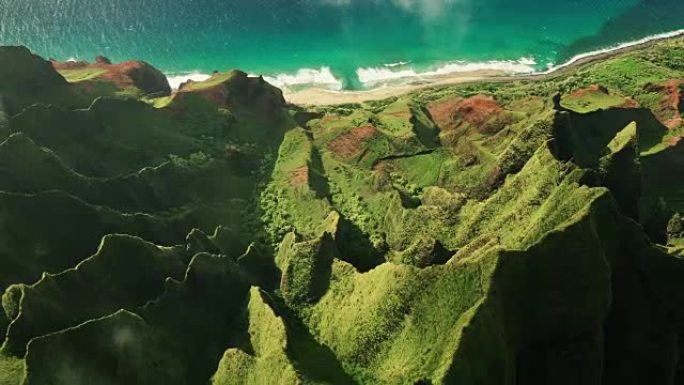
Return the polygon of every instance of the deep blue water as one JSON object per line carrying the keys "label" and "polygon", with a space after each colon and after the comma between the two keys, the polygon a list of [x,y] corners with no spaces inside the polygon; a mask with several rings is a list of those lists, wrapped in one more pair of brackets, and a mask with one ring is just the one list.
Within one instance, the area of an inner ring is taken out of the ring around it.
{"label": "deep blue water", "polygon": [[[169,74],[201,72],[239,68],[251,73],[273,76],[287,74],[276,79],[279,84],[318,81],[333,87],[359,88],[374,86],[373,80],[417,72],[456,70],[459,66],[443,67],[448,63],[459,62],[517,61],[509,64],[488,64],[517,71],[545,69],[549,65],[560,64],[577,54],[660,33],[684,28],[684,0],[303,0],[0,0],[0,44],[22,44],[44,56],[59,59],[91,59],[100,53],[114,60],[135,59],[146,60]],[[390,67],[391,63],[406,63]]]}

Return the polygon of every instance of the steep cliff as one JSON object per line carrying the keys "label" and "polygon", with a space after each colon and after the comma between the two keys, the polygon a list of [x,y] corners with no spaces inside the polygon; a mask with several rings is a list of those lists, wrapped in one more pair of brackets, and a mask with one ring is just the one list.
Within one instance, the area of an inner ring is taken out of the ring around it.
{"label": "steep cliff", "polygon": [[684,146],[681,142],[681,68],[672,65],[672,57],[684,58],[684,40],[678,39],[583,66],[546,78],[432,88],[377,102],[305,109],[285,103],[281,90],[239,71],[218,73],[206,81],[186,83],[171,95],[153,70],[140,78],[101,57],[93,64],[52,64],[21,48],[0,48],[0,265],[0,343],[0,384],[435,384],[684,384],[684,278]]}

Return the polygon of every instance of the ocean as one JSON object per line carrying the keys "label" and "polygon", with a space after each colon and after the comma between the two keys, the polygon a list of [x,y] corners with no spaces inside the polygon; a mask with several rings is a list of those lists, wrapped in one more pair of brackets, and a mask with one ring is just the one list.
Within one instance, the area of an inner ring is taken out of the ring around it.
{"label": "ocean", "polygon": [[186,78],[202,78],[216,70],[241,69],[251,74],[260,74],[276,85],[291,90],[313,86],[335,89],[368,89],[392,82],[414,80],[424,76],[477,69],[497,69],[512,73],[526,73],[544,71],[572,60],[577,55],[684,28],[684,0],[281,0],[0,0],[0,45],[25,45],[40,55],[61,60],[92,60],[97,55],[104,55],[115,61],[130,59],[145,60],[165,72],[174,85]]}

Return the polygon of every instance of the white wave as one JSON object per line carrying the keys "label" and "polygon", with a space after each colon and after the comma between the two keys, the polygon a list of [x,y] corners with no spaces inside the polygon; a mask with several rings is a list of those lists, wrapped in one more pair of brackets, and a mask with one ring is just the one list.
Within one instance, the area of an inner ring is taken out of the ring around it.
{"label": "white wave", "polygon": [[487,70],[500,71],[509,74],[529,74],[535,72],[536,61],[532,58],[522,58],[518,60],[478,62],[468,62],[460,61],[452,62],[428,71],[418,72],[413,69],[407,69],[396,71],[386,68],[359,68],[356,72],[360,82],[367,86],[394,80],[414,78],[419,79],[447,75],[455,73],[463,73]]}
{"label": "white wave", "polygon": [[403,66],[410,64],[410,62],[406,61],[400,61],[398,62],[384,64],[384,67],[392,68],[396,67]]}
{"label": "white wave", "polygon": [[590,58],[598,55],[610,53],[619,50],[651,42],[680,36],[684,35],[684,29],[683,29],[657,34],[633,41],[621,43],[610,47],[583,53],[579,54],[562,64],[558,65],[554,65],[553,63],[549,63],[547,70],[538,74],[549,74],[572,65],[584,59]]}
{"label": "white wave", "polygon": [[549,74],[577,63],[582,60],[596,56],[655,41],[684,35],[684,29],[674,31],[652,35],[638,40],[622,43],[613,46],[576,55],[565,63],[558,65],[548,63],[545,71],[539,71],[535,68],[538,63],[532,58],[524,58],[514,61],[503,61],[471,62],[457,61],[446,64],[433,70],[418,72],[413,69],[407,69],[396,71],[387,68],[360,68],[356,71],[360,81],[367,88],[391,81],[402,79],[420,79],[459,73],[487,70],[500,71],[509,75]]}
{"label": "white wave", "polygon": [[395,71],[385,68],[375,68],[372,67],[368,68],[359,68],[356,72],[360,82],[364,84],[375,83],[400,79],[411,78],[420,76],[414,69],[410,69]]}
{"label": "white wave", "polygon": [[518,63],[525,65],[533,66],[537,64],[536,60],[535,59],[531,57],[527,58],[523,57],[518,60]]}
{"label": "white wave", "polygon": [[207,74],[196,72],[192,72],[194,73],[181,74],[167,75],[167,79],[171,88],[175,90],[179,88],[181,84],[182,84],[190,80],[195,81],[203,81],[208,79],[212,76]]}
{"label": "white wave", "polygon": [[[364,89],[368,89],[383,86],[391,82],[401,80],[421,80],[458,73],[464,73],[480,71],[495,71],[510,75],[548,74],[572,65],[584,59],[641,44],[684,35],[684,29],[658,34],[606,48],[579,54],[562,64],[546,63],[546,70],[539,71],[537,61],[530,57],[524,57],[517,60],[506,60],[475,62],[457,61],[450,62],[438,67],[424,71],[418,71],[408,66],[411,62],[403,61],[385,64],[379,67],[357,68],[356,73]],[[263,77],[271,84],[284,90],[288,90],[294,86],[316,86],[335,91],[342,91],[344,84],[340,79],[336,78],[329,67],[325,66],[318,69],[303,68],[294,73],[284,73]],[[173,89],[177,89],[186,80],[201,81],[208,79],[211,75],[196,72],[185,74],[167,75],[169,83]]]}
{"label": "white wave", "polygon": [[331,67],[324,66],[319,69],[307,69],[309,68],[299,69],[295,74],[290,74],[284,73],[271,76],[264,76],[264,79],[271,84],[282,89],[287,89],[288,87],[295,86],[307,85],[322,86],[334,90],[341,90],[343,87],[343,82],[335,77],[330,68]]}

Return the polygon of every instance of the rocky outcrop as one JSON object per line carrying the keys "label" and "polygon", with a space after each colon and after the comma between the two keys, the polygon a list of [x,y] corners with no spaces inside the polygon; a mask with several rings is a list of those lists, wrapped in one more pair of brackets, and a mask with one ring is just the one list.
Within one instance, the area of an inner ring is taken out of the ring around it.
{"label": "rocky outcrop", "polygon": [[111,60],[106,57],[99,55],[97,57],[96,55],[95,61],[97,64],[101,64],[110,65],[112,64]]}
{"label": "rocky outcrop", "polygon": [[660,95],[660,102],[659,107],[654,112],[661,122],[671,129],[676,129],[680,127],[683,121],[682,116],[682,112],[684,104],[682,96],[682,86],[684,83],[684,79],[673,79],[660,84],[648,83],[644,86],[644,91],[648,92],[655,95]]}
{"label": "rocky outcrop", "polygon": [[253,77],[242,71],[234,70],[226,73],[216,73],[206,81],[200,82],[189,81],[181,85],[176,95],[177,100],[181,100],[189,95],[197,95],[215,104],[221,108],[225,108],[237,114],[246,115],[259,119],[268,120],[279,117],[286,104],[281,90],[269,84],[261,77]]}
{"label": "rocky outcrop", "polygon": [[124,89],[133,87],[138,89],[143,95],[154,96],[165,96],[171,94],[171,88],[165,75],[157,69],[144,61],[130,61],[114,64],[107,58],[103,56],[97,56],[94,63],[90,63],[82,61],[62,62],[52,61],[52,66],[59,71],[80,69],[84,70],[91,69],[94,71],[100,70],[102,72],[96,75],[92,79],[110,82],[120,88]]}

